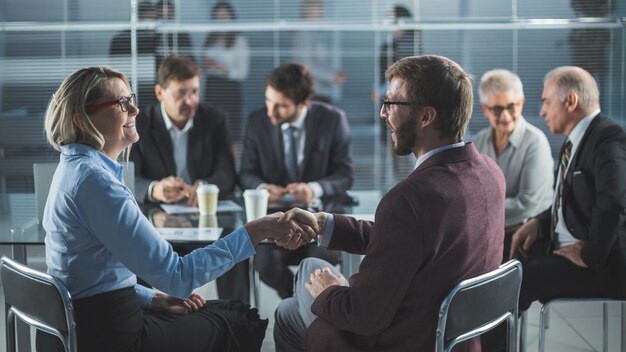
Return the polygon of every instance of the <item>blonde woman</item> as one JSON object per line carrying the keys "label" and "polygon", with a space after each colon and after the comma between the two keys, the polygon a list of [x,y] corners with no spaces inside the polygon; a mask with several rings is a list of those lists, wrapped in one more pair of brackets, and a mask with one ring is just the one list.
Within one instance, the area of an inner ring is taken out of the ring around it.
{"label": "blonde woman", "polygon": [[[274,215],[247,224],[211,245],[197,250],[180,258],[142,214],[131,192],[121,181],[123,166],[117,161],[139,137],[134,126],[138,111],[126,77],[121,73],[106,67],[92,67],[78,70],[68,77],[55,93],[46,113],[45,126],[48,139],[54,148],[61,152],[59,165],[54,176],[44,214],[43,226],[46,232],[46,255],[48,272],[62,281],[72,295],[77,323],[79,351],[222,351],[259,350],[268,321],[260,318],[255,310],[240,302],[226,301],[207,302],[192,290],[218,277],[238,262],[255,254],[254,246],[265,238],[309,241],[301,228],[293,222],[279,223]],[[51,336],[41,332],[37,339],[37,351],[56,351],[60,343]],[[162,293],[136,284],[136,274],[141,277]]]}

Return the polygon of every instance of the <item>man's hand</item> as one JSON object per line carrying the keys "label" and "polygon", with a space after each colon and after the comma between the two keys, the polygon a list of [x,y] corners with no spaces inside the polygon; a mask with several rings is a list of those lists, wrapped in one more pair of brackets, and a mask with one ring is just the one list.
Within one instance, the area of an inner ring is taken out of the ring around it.
{"label": "man's hand", "polygon": [[153,187],[151,196],[154,200],[165,203],[176,203],[190,196],[189,191],[190,191],[189,187],[194,187],[187,184],[179,177],[169,176],[155,183]]}
{"label": "man's hand", "polygon": [[509,259],[515,258],[518,254],[525,258],[527,257],[528,252],[533,244],[537,238],[539,229],[539,222],[535,219],[531,219],[520,227],[512,236],[511,248],[510,252]]}
{"label": "man's hand", "polygon": [[587,268],[587,266],[582,259],[581,255],[582,249],[584,245],[584,242],[580,241],[569,245],[565,246],[553,251],[553,254],[561,256],[566,258],[576,265],[583,268]]}
{"label": "man's hand", "polygon": [[285,188],[281,186],[273,184],[268,184],[265,186],[270,196],[269,197],[268,202],[273,203],[278,202],[285,193],[287,192]]}
{"label": "man's hand", "polygon": [[207,302],[199,295],[193,292],[187,299],[182,299],[165,294],[166,293],[157,292],[150,303],[150,309],[161,312],[172,314],[185,314],[197,311]]}
{"label": "man's hand", "polygon": [[347,286],[347,283],[345,279],[342,275],[336,276],[331,272],[329,267],[326,267],[321,270],[317,269],[310,274],[310,282],[305,283],[305,286],[312,296],[314,300],[327,288],[334,285]]}
{"label": "man's hand", "polygon": [[287,185],[286,192],[292,194],[294,198],[297,203],[303,203],[307,205],[311,204],[313,197],[313,189],[306,183],[292,183]]}
{"label": "man's hand", "polygon": [[314,230],[316,234],[322,234],[324,233],[327,220],[328,216],[328,213],[320,212],[314,213],[304,210],[300,208],[294,208],[284,213],[280,218],[278,222],[285,222],[289,221],[294,220],[303,225],[307,225]]}
{"label": "man's hand", "polygon": [[253,244],[256,245],[265,239],[272,241],[280,241],[304,244],[309,242],[317,236],[315,232],[310,226],[298,224],[296,221],[286,221],[280,222],[278,221],[283,213],[278,212],[247,223],[244,226],[250,237]]}
{"label": "man's hand", "polygon": [[297,222],[301,228],[312,230],[308,233],[313,235],[313,238],[302,236],[286,236],[281,239],[276,241],[276,244],[285,248],[292,250],[296,249],[308,243],[313,239],[317,238],[317,234],[322,234],[325,228],[328,214],[320,212],[315,214],[299,208],[294,208],[281,215],[277,222],[282,223],[293,221]]}

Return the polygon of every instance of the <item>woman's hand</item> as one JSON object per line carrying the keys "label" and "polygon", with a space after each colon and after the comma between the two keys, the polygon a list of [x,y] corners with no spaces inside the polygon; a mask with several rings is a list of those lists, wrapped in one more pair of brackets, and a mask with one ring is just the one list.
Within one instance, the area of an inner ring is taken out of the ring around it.
{"label": "woman's hand", "polygon": [[185,314],[197,311],[207,302],[199,295],[193,292],[187,299],[182,299],[159,292],[157,292],[150,303],[150,309],[161,312],[172,314]]}

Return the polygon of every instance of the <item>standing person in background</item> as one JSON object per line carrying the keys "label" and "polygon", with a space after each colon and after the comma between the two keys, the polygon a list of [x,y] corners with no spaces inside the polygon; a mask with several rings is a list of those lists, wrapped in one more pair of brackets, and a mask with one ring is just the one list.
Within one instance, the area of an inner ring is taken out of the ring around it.
{"label": "standing person in background", "polygon": [[[214,243],[183,256],[177,255],[143,214],[129,189],[122,183],[123,167],[118,161],[140,137],[136,129],[138,111],[126,75],[107,67],[91,67],[78,70],[65,79],[53,96],[46,111],[45,128],[49,143],[62,154],[52,181],[43,219],[47,272],[62,282],[71,294],[77,333],[78,350],[93,352],[125,351],[130,352],[158,352],[259,351],[264,337],[268,320],[261,320],[255,309],[236,301],[206,301],[192,290],[220,276],[235,264],[255,253],[254,245],[267,238],[278,240],[291,238],[302,243],[308,242],[314,235],[292,222],[279,223],[276,216],[268,216],[249,223]],[[37,351],[43,352],[64,350],[59,339],[42,331],[37,331]],[[137,285],[137,274],[160,291]]]}
{"label": "standing person in background", "polygon": [[503,262],[508,260],[512,235],[526,220],[535,216],[551,206],[553,197],[552,184],[546,181],[553,179],[553,161],[549,143],[544,133],[524,119],[522,112],[525,101],[522,82],[518,76],[512,72],[501,69],[487,71],[482,77],[479,86],[480,107],[491,126],[478,132],[473,141],[479,151],[496,161],[504,173],[506,181],[505,226],[505,236]]}
{"label": "standing person in background", "polygon": [[[141,66],[147,66],[149,62],[155,66],[150,70],[150,74],[157,71],[155,54],[156,46],[155,42],[156,34],[155,29],[139,29],[136,31],[137,53],[140,57]],[[111,42],[109,49],[109,54],[113,59],[114,66],[119,62],[129,62],[131,55],[131,30],[123,30],[115,35]],[[156,103],[156,99],[153,94],[154,90],[154,79],[151,75],[149,79],[140,75],[137,89],[137,100],[143,105],[150,105]],[[154,21],[156,18],[156,9],[154,4],[148,0],[144,0],[137,3],[137,15],[139,22],[148,21]],[[148,57],[153,58],[151,61],[143,60]]]}
{"label": "standing person in background", "polygon": [[[385,72],[392,64],[405,57],[421,54],[421,31],[403,29],[399,29],[388,33],[388,37],[380,49],[379,56],[379,75],[377,83],[373,91],[372,96],[375,106],[381,105],[381,100],[385,95],[387,88],[385,77]],[[413,155],[403,156],[392,154],[390,155],[385,155],[384,165],[390,165],[392,175],[389,179],[388,183],[385,187],[391,187],[397,182],[402,179],[409,173],[416,161]],[[399,5],[395,5],[389,12],[385,21],[391,24],[402,24],[403,22],[412,20],[412,14],[405,6]],[[384,132],[386,127],[382,119],[380,122],[381,129],[380,140],[385,145],[390,145],[392,142]]]}
{"label": "standing person in background", "polygon": [[[385,73],[388,67],[397,61],[405,57],[421,54],[421,31],[399,29],[391,33],[380,49],[379,58],[379,72],[378,83],[373,93],[373,97],[376,104],[385,95],[386,89]],[[411,12],[405,7],[401,5],[395,5],[388,15],[387,20],[391,23],[396,24],[413,19]]]}
{"label": "standing person in background", "polygon": [[[333,51],[328,47],[331,43],[330,32],[324,31],[300,31],[293,34],[293,45],[294,61],[301,63],[309,69],[313,75],[316,81],[314,100],[329,103],[334,102],[340,97],[339,87],[345,83],[346,79],[346,74],[342,71],[335,69],[332,60]],[[301,7],[301,17],[308,22],[319,22],[323,19],[324,13],[324,0],[303,0]]]}
{"label": "standing person in background", "polygon": [[[230,124],[236,141],[241,139],[243,130],[242,111],[243,99],[241,83],[248,78],[250,56],[248,40],[241,33],[233,32],[213,32],[208,34],[204,43],[202,55],[202,66],[205,76],[205,101],[213,103],[227,112]],[[232,5],[224,1],[218,1],[211,10],[211,19],[213,23],[227,23],[238,19]]]}
{"label": "standing person in background", "polygon": [[[175,54],[187,57],[194,61],[192,42],[190,35],[187,33],[175,31],[171,32],[156,31],[155,40],[156,69],[159,68],[163,59],[171,54]],[[164,24],[172,24],[176,19],[176,9],[174,4],[169,0],[159,0],[155,6],[156,20],[160,21]]]}

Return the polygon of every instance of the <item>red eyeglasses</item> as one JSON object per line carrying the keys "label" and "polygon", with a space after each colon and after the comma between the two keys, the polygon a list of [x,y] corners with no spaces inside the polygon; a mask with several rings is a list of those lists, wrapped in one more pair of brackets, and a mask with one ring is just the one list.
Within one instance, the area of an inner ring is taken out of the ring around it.
{"label": "red eyeglasses", "polygon": [[85,107],[86,113],[92,113],[106,107],[113,105],[118,104],[123,112],[127,112],[129,109],[129,105],[131,104],[136,107],[136,96],[134,92],[128,96],[120,98],[120,99],[108,101],[96,104],[89,105]]}

